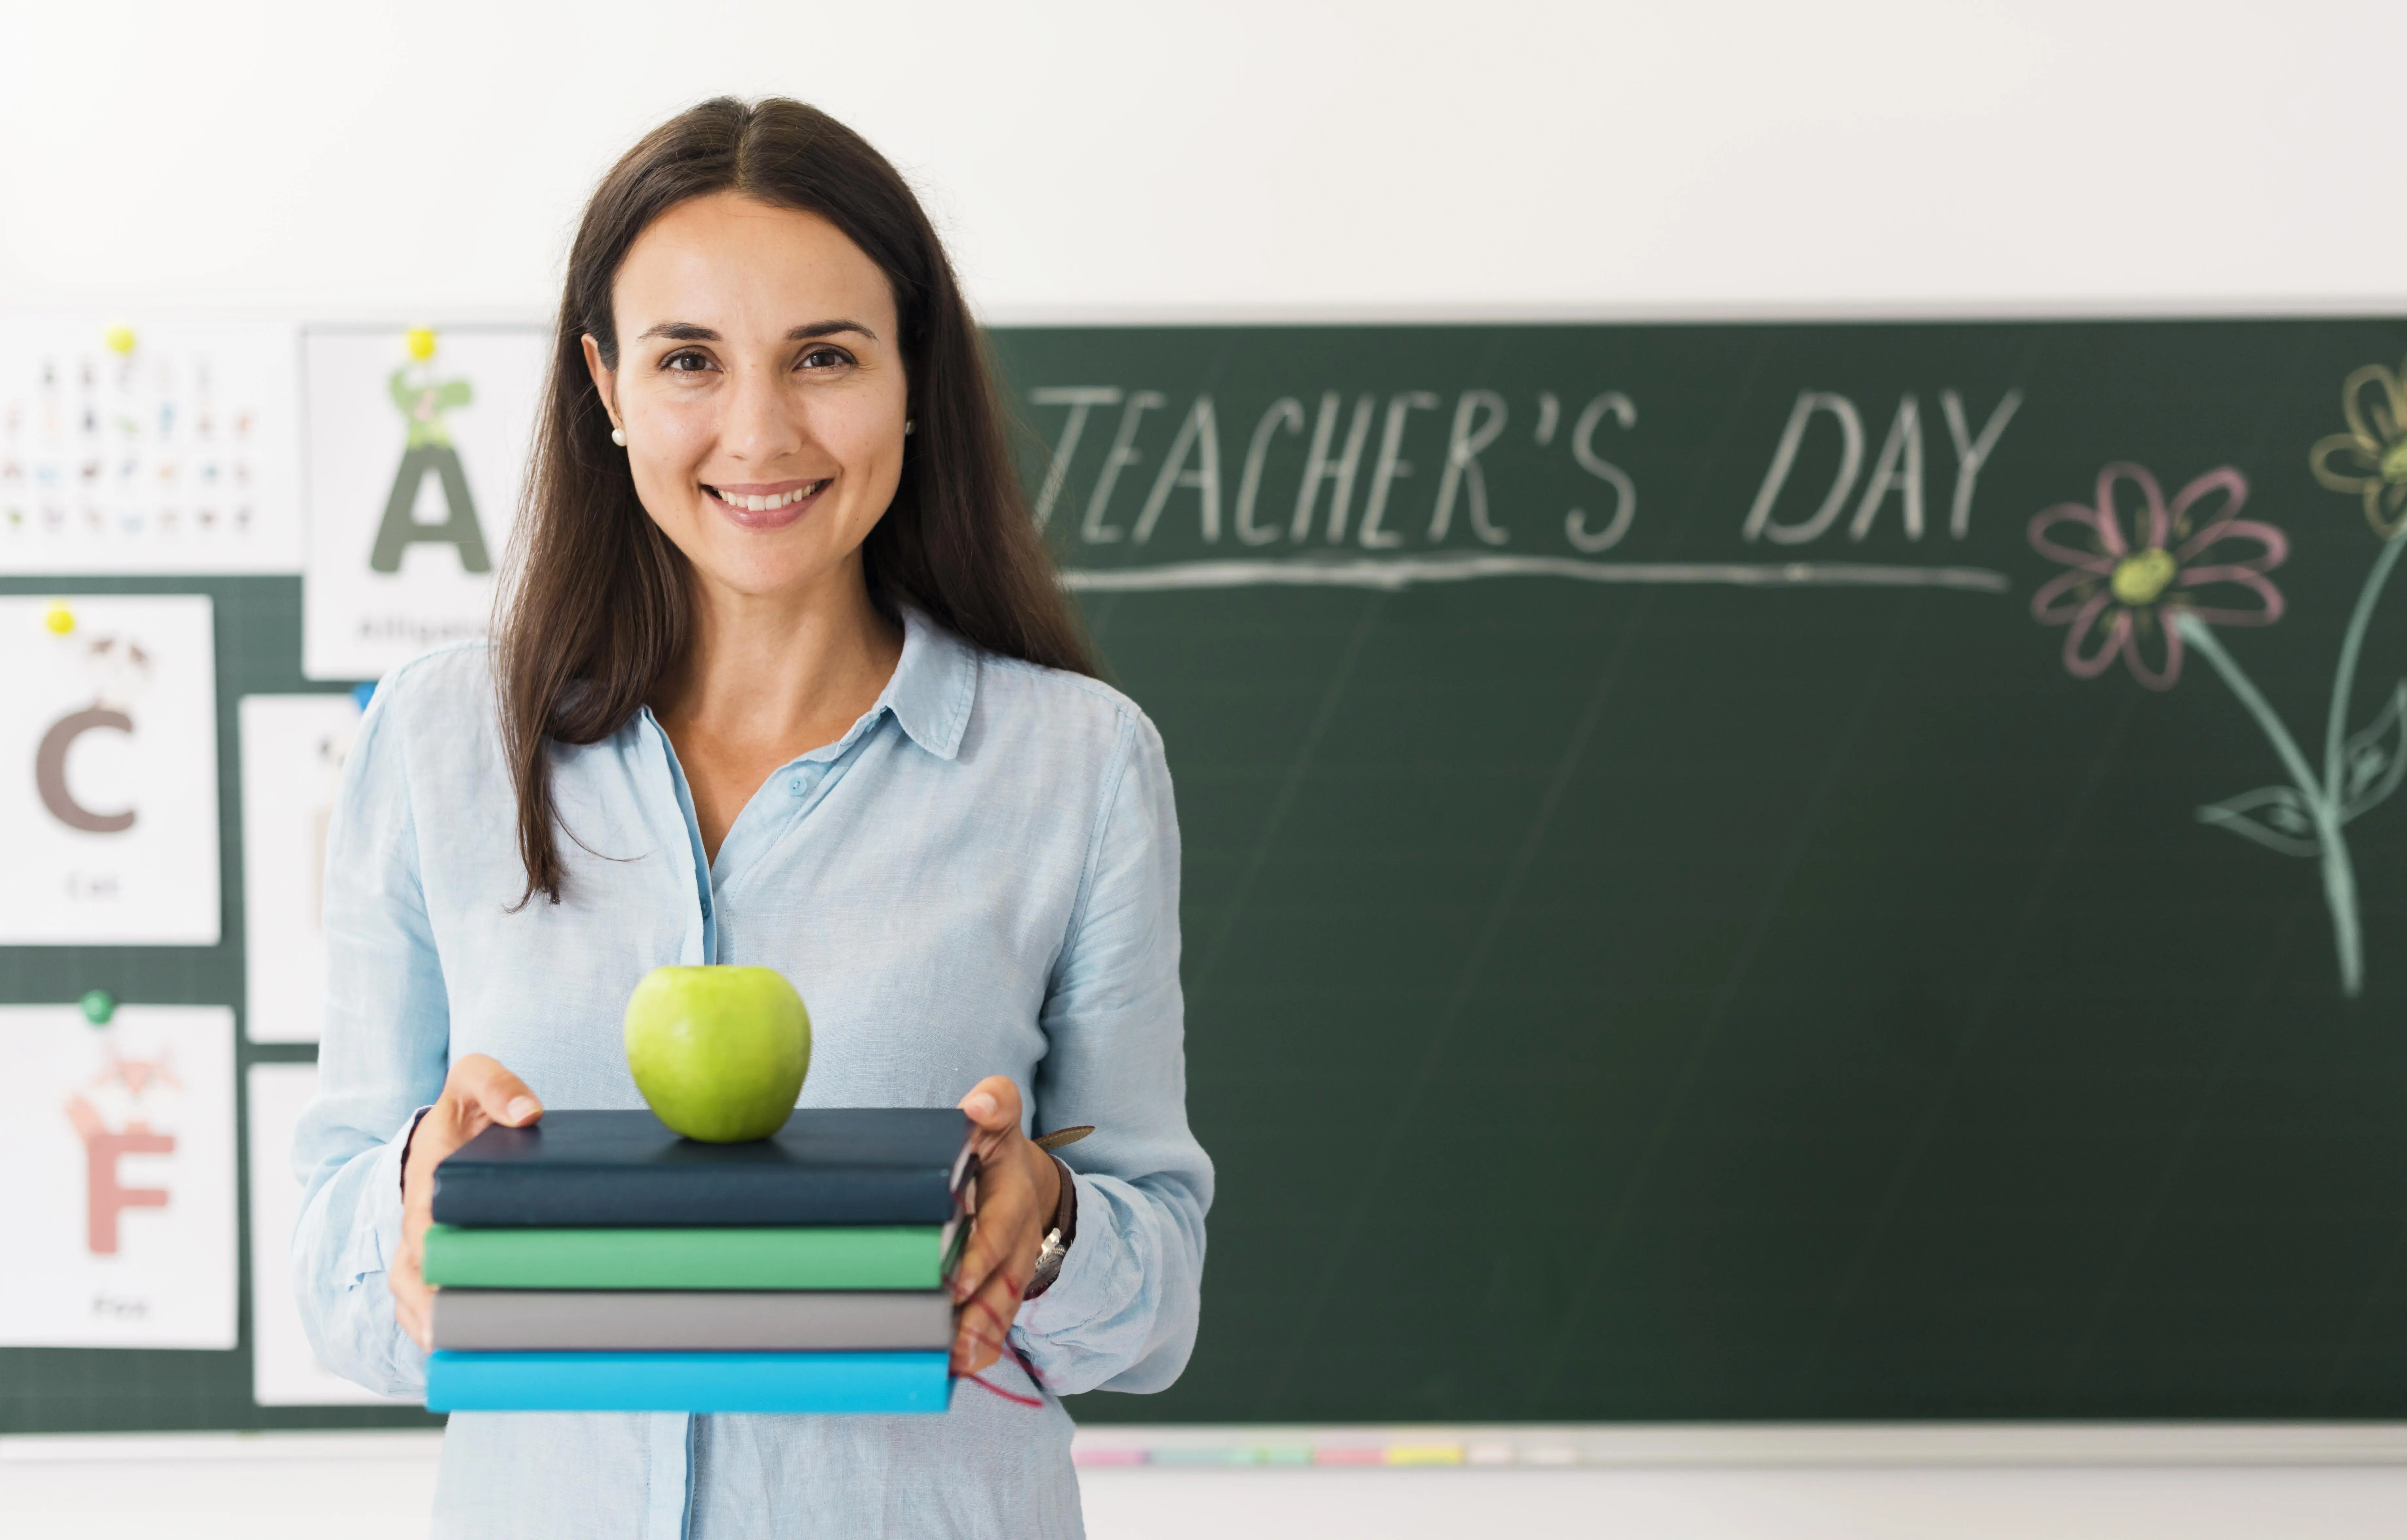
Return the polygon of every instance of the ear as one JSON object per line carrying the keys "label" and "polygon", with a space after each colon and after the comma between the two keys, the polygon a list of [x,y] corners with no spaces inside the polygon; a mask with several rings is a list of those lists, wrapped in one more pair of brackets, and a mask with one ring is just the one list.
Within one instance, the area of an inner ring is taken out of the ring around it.
{"label": "ear", "polygon": [[588,333],[581,339],[584,356],[589,373],[614,427],[623,427],[615,400],[615,374],[603,364],[598,341]]}

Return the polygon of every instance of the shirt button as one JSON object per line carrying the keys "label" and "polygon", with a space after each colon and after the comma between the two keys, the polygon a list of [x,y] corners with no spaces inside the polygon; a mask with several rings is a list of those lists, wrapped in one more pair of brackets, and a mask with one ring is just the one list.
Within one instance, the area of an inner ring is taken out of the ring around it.
{"label": "shirt button", "polygon": [[797,777],[790,779],[789,783],[790,793],[798,796],[804,794],[805,783],[803,777]]}

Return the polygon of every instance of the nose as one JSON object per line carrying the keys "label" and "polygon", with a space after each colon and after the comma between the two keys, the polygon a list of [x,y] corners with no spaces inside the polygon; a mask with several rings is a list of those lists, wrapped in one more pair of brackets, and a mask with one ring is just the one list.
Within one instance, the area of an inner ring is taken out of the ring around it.
{"label": "nose", "polygon": [[733,458],[755,466],[765,466],[799,449],[808,437],[801,404],[787,393],[783,374],[774,369],[744,366],[734,371],[726,394],[719,425],[720,448]]}

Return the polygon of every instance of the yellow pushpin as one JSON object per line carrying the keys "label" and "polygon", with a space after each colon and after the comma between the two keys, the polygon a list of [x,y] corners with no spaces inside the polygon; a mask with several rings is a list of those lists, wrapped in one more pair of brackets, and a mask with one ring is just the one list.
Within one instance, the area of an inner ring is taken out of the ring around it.
{"label": "yellow pushpin", "polygon": [[136,346],[135,335],[131,327],[120,323],[108,326],[104,333],[104,340],[108,349],[121,355],[129,355]]}
{"label": "yellow pushpin", "polygon": [[45,625],[50,633],[60,635],[68,635],[75,629],[76,621],[73,612],[63,604],[54,604],[45,614]]}
{"label": "yellow pushpin", "polygon": [[406,346],[412,358],[422,363],[431,360],[436,349],[436,334],[430,328],[420,327],[411,329],[406,335]]}

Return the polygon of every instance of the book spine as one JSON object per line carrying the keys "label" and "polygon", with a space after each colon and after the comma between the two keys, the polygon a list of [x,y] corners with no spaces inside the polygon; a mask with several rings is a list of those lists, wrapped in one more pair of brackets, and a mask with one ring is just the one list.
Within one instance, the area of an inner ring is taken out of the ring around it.
{"label": "book spine", "polygon": [[897,1415],[946,1411],[951,1385],[946,1353],[534,1353],[434,1351],[427,1361],[427,1406],[430,1411],[580,1411]]}
{"label": "book spine", "polygon": [[434,1304],[434,1338],[436,1348],[488,1351],[925,1351],[947,1349],[955,1333],[951,1300],[947,1290],[702,1292],[449,1289],[437,1290]]}
{"label": "book spine", "polygon": [[593,1226],[690,1228],[741,1226],[942,1224],[955,1217],[961,1200],[945,1171],[896,1172],[813,1179],[783,1176],[774,1180],[749,1180],[735,1175],[700,1181],[691,1174],[651,1170],[566,1172],[469,1166],[455,1171],[438,1167],[433,1204],[435,1221],[461,1226],[568,1228]]}
{"label": "book spine", "polygon": [[929,1290],[940,1287],[961,1226],[820,1227],[717,1229],[479,1229],[436,1224],[426,1233],[422,1266],[426,1281],[444,1287],[589,1290]]}

